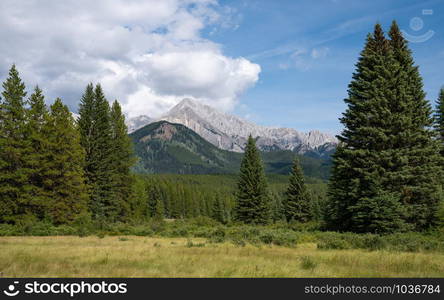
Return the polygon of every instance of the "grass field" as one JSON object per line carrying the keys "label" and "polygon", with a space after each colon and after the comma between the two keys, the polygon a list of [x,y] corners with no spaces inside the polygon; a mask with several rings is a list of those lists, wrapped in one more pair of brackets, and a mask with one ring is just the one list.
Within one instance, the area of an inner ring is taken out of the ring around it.
{"label": "grass field", "polygon": [[207,243],[205,239],[167,238],[138,237],[134,236],[116,237],[96,237],[55,236],[51,237],[0,237],[0,274],[4,277],[444,277],[444,253],[424,252],[415,253],[387,251],[347,250],[319,250],[314,243],[299,244],[293,248],[274,246],[259,246],[248,245],[240,247],[227,242],[218,244]]}

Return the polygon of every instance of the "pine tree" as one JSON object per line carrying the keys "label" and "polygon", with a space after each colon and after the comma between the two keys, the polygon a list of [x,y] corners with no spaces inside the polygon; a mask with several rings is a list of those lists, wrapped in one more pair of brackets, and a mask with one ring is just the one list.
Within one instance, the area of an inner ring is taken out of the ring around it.
{"label": "pine tree", "polygon": [[389,99],[393,116],[391,143],[398,156],[397,161],[391,160],[395,164],[389,167],[388,177],[384,184],[386,188],[401,194],[401,202],[407,207],[407,221],[420,231],[436,224],[436,214],[439,206],[441,185],[440,180],[443,174],[440,164],[439,145],[435,138],[436,133],[433,129],[432,105],[426,100],[421,76],[413,58],[407,42],[404,38],[397,24],[393,22],[389,33],[391,46],[394,58],[397,63],[396,74],[391,83],[393,87]]}
{"label": "pine tree", "polygon": [[439,188],[434,178],[439,177],[436,158],[437,150],[431,130],[430,106],[424,99],[421,80],[417,68],[413,66],[410,51],[402,46],[405,42],[392,26],[390,42],[386,39],[379,23],[375,28],[373,35],[369,35],[364,49],[361,53],[353,79],[349,87],[349,96],[345,101],[348,107],[341,120],[345,128],[339,138],[340,144],[333,158],[333,169],[329,187],[330,200],[326,218],[329,229],[363,232],[380,232],[406,230],[413,226],[417,229],[422,229],[432,225],[436,210],[437,192]]}
{"label": "pine tree", "polygon": [[311,210],[311,202],[305,184],[303,173],[298,160],[295,158],[289,180],[289,185],[286,192],[285,196],[285,200],[283,204],[285,217],[286,217],[287,221],[291,221],[306,222],[311,220],[313,216]]}
{"label": "pine tree", "polygon": [[153,184],[153,182],[152,182],[146,187],[147,191],[147,201],[148,213],[149,217],[153,217],[156,211],[157,199],[160,198],[160,192],[157,184]]}
{"label": "pine tree", "polygon": [[149,216],[152,218],[159,219],[163,219],[164,217],[164,208],[163,201],[161,196],[161,192],[158,185],[154,184],[149,186],[148,197],[148,206]]}
{"label": "pine tree", "polygon": [[158,198],[156,206],[155,214],[154,215],[154,219],[159,221],[163,221],[164,217],[164,204],[161,198]]}
{"label": "pine tree", "polygon": [[237,200],[235,211],[236,219],[241,222],[255,224],[266,224],[270,222],[271,214],[271,206],[264,169],[258,149],[256,148],[255,141],[251,135],[250,135],[248,139],[243,158],[241,164],[236,196]]}
{"label": "pine tree", "polygon": [[31,196],[33,208],[33,214],[39,219],[45,218],[51,198],[51,192],[45,188],[46,177],[51,170],[51,153],[49,137],[51,133],[49,125],[49,113],[44,101],[44,97],[41,89],[37,86],[28,101],[29,105],[29,109],[27,112],[27,133],[30,141],[31,151],[27,160],[27,165],[30,170],[29,183],[32,185]]}
{"label": "pine tree", "polygon": [[64,105],[60,99],[56,99],[55,103],[51,105],[50,122],[50,126],[51,132],[49,136],[51,164],[49,170],[45,175],[44,184],[51,193],[51,200],[48,214],[52,221],[56,224],[70,223],[86,211],[88,198],[83,168],[85,155],[84,151],[80,144],[80,136],[75,124],[74,120],[68,108]]}
{"label": "pine tree", "polygon": [[113,161],[112,127],[109,104],[105,97],[102,89],[99,84],[94,88],[92,84],[88,84],[80,103],[78,124],[81,135],[81,144],[86,153],[85,170],[90,197],[89,208],[94,218],[103,221],[116,221],[121,211],[121,207],[115,192],[115,181],[116,179]]}
{"label": "pine tree", "polygon": [[444,87],[440,89],[440,93],[438,99],[436,103],[435,120],[435,126],[437,133],[439,139],[441,143],[441,154],[444,159]]}
{"label": "pine tree", "polygon": [[223,201],[219,193],[216,193],[213,199],[213,205],[212,210],[211,217],[217,221],[224,224],[227,220],[226,219],[226,215]]}
{"label": "pine tree", "polygon": [[386,80],[388,70],[386,69],[387,61],[390,56],[388,52],[389,48],[381,27],[378,23],[372,36],[368,34],[365,46],[358,61],[356,71],[353,75],[353,79],[349,86],[349,97],[344,100],[349,106],[340,121],[346,127],[338,138],[340,142],[333,157],[333,165],[332,174],[329,185],[329,196],[330,200],[326,218],[329,229],[345,231],[356,230],[362,225],[354,224],[352,217],[359,211],[359,200],[366,198],[374,198],[381,187],[379,180],[382,176],[376,162],[378,152],[382,150],[379,147],[386,137],[381,131],[384,127],[381,111],[383,112],[385,98],[380,95]]}
{"label": "pine tree", "polygon": [[0,135],[0,222],[19,222],[23,218],[33,218],[33,210],[31,194],[32,186],[29,181],[30,174],[31,170],[27,167],[27,160],[31,151],[27,130],[27,116],[25,106],[25,87],[14,64],[9,71],[9,76],[3,84],[1,108]]}
{"label": "pine tree", "polygon": [[89,182],[93,176],[95,168],[94,164],[92,160],[92,154],[95,149],[94,136],[95,138],[95,106],[94,91],[94,87],[92,83],[88,84],[82,97],[80,101],[79,110],[79,117],[77,121],[81,139],[81,144],[85,151],[86,156],[85,169],[87,177]]}
{"label": "pine tree", "polygon": [[111,137],[113,149],[112,153],[112,166],[113,174],[114,194],[119,207],[118,209],[120,217],[123,217],[129,214],[129,208],[128,204],[130,192],[132,190],[133,178],[130,172],[130,168],[134,165],[135,161],[132,142],[128,135],[128,131],[125,122],[125,118],[122,112],[120,105],[116,100],[112,106],[110,115],[112,130],[112,135]]}

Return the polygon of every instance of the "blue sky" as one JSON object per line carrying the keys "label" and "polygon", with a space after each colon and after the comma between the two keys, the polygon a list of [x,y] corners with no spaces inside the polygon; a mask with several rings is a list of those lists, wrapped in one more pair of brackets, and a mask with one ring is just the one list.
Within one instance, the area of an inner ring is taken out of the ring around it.
{"label": "blue sky", "polygon": [[263,125],[289,127],[305,131],[315,129],[338,134],[342,128],[338,120],[345,108],[343,101],[359,54],[366,36],[379,21],[386,30],[395,18],[412,40],[423,41],[410,44],[424,80],[424,87],[429,99],[434,102],[444,81],[444,0],[419,1],[415,0],[315,0],[94,0],[31,0],[25,1],[1,0],[0,8],[0,81],[4,80],[11,65],[15,63],[30,92],[35,85],[42,87],[49,105],[59,96],[75,113],[85,86],[90,82],[102,84],[108,100],[119,99],[127,117],[146,115],[156,118],[161,116],[184,98],[190,97]]}
{"label": "blue sky", "polygon": [[240,100],[241,104],[234,112],[262,125],[291,127],[301,130],[317,129],[337,134],[341,128],[338,118],[345,109],[343,101],[347,94],[347,86],[350,81],[358,55],[362,48],[366,34],[372,30],[375,23],[380,22],[387,31],[393,19],[399,23],[400,27],[413,37],[421,36],[432,30],[434,35],[425,42],[409,43],[424,80],[424,86],[428,99],[435,101],[440,87],[444,84],[444,1],[381,0],[371,1],[336,0],[302,1],[289,0],[269,1],[240,1],[228,0],[219,2],[233,9],[237,13],[236,28],[213,30],[210,26],[204,33],[208,39],[221,44],[225,55],[236,57],[241,56],[262,66],[259,81],[242,95]]}

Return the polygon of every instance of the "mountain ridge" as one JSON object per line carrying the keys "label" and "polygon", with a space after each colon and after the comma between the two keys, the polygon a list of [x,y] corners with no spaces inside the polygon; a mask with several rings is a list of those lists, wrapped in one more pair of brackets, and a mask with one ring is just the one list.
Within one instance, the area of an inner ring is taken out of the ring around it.
{"label": "mountain ridge", "polygon": [[[220,149],[204,139],[199,135],[184,125],[172,123],[162,120],[147,125],[130,134],[134,144],[135,153],[139,160],[134,170],[138,173],[207,174],[234,174],[238,172],[243,154]],[[304,171],[307,176],[324,180],[328,178],[331,161],[327,159],[314,158],[300,155],[288,150],[261,152],[265,167],[267,173],[283,174],[287,175],[290,172],[293,160],[297,156],[300,160]]]}
{"label": "mountain ridge", "polygon": [[[304,133],[291,128],[268,127],[255,124],[236,116],[221,112],[207,105],[192,99],[185,98],[160,118],[154,119],[144,116],[149,120],[153,122],[163,120],[173,123],[181,124],[189,128],[220,149],[238,152],[242,152],[249,134],[252,134],[257,140],[257,144],[258,148],[264,151],[289,150],[302,154],[309,152],[315,153],[320,156],[329,156],[334,150],[338,141],[334,136],[315,130]],[[133,118],[127,121],[130,125],[134,123]],[[135,126],[131,126],[132,132],[136,129]],[[143,116],[138,116],[140,120]]]}

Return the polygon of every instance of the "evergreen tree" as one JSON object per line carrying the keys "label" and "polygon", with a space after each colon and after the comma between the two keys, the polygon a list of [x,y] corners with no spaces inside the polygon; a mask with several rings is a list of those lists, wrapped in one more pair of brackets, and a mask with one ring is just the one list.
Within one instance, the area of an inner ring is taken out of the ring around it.
{"label": "evergreen tree", "polygon": [[432,108],[430,102],[426,100],[421,77],[417,66],[415,66],[412,54],[397,24],[393,22],[389,33],[391,46],[394,58],[397,63],[395,75],[391,82],[392,90],[389,95],[390,107],[393,117],[390,140],[391,147],[395,149],[396,159],[390,160],[393,164],[388,167],[387,179],[383,183],[389,191],[393,191],[401,194],[401,202],[407,207],[407,221],[413,225],[419,230],[425,229],[435,224],[437,219],[436,215],[440,200],[442,170],[440,164],[439,145],[436,139],[436,134],[433,129]]}
{"label": "evergreen tree", "polygon": [[439,177],[437,172],[436,147],[431,130],[430,105],[425,101],[420,77],[407,48],[401,49],[406,43],[396,32],[395,24],[390,33],[391,41],[386,40],[381,26],[377,23],[373,35],[369,35],[364,49],[361,53],[353,79],[349,87],[349,96],[345,101],[348,107],[341,120],[345,128],[339,138],[340,144],[333,158],[333,168],[329,188],[330,199],[326,220],[330,229],[363,232],[383,232],[409,229],[409,224],[421,230],[432,225],[436,207],[438,185],[433,177]]}
{"label": "evergreen tree", "polygon": [[157,206],[162,202],[160,189],[158,185],[156,184],[152,184],[148,186],[148,212],[150,217],[155,217],[157,212],[160,210]]}
{"label": "evergreen tree", "polygon": [[284,213],[287,221],[291,221],[306,222],[311,220],[313,216],[311,210],[311,202],[305,184],[303,173],[298,160],[295,158],[289,180],[289,185],[287,189],[284,204]]}
{"label": "evergreen tree", "polygon": [[213,207],[211,217],[217,221],[224,224],[227,220],[226,221],[226,216],[225,212],[224,205],[223,201],[219,193],[216,193],[213,200]]}
{"label": "evergreen tree", "polygon": [[235,211],[236,219],[241,222],[255,224],[266,224],[270,222],[271,214],[271,206],[264,169],[258,149],[256,148],[255,141],[251,135],[250,135],[248,139],[243,158],[241,164],[236,196],[237,200]]}
{"label": "evergreen tree", "polygon": [[96,136],[95,129],[95,108],[94,87],[92,83],[88,84],[82,97],[80,101],[79,110],[79,117],[77,121],[78,127],[79,128],[81,144],[85,151],[86,158],[85,165],[85,171],[87,179],[87,183],[91,185],[93,181],[95,170],[95,164],[92,160],[93,156],[93,152],[95,152],[95,142],[94,137]]}
{"label": "evergreen tree", "polygon": [[9,75],[3,85],[1,108],[0,133],[0,222],[18,222],[23,218],[28,218],[33,216],[33,210],[31,194],[32,186],[29,181],[31,171],[27,166],[27,160],[31,151],[27,130],[27,117],[24,98],[26,97],[25,87],[14,64],[9,71]]}
{"label": "evergreen tree", "polygon": [[88,205],[93,217],[97,217],[101,210],[99,205],[92,196],[93,189],[96,184],[97,163],[94,159],[96,155],[97,149],[95,138],[96,137],[95,118],[96,111],[95,106],[95,102],[94,87],[92,83],[88,84],[80,101],[79,110],[79,117],[77,121],[78,129],[80,133],[80,143],[85,152],[85,157],[84,170],[89,197],[89,201]]}
{"label": "evergreen tree", "polygon": [[116,179],[113,161],[113,136],[109,104],[105,97],[102,89],[99,84],[94,88],[92,84],[88,84],[80,103],[78,124],[81,135],[81,144],[86,153],[85,170],[90,197],[89,208],[94,218],[103,221],[114,221],[118,219],[122,207],[116,195]]}
{"label": "evergreen tree", "polygon": [[436,104],[435,121],[435,126],[438,136],[439,139],[441,143],[441,154],[443,158],[444,156],[444,87],[442,88],[441,88],[439,96]]}
{"label": "evergreen tree", "polygon": [[130,168],[134,165],[135,161],[133,150],[132,141],[128,135],[128,131],[125,122],[125,118],[118,102],[115,100],[112,106],[110,115],[112,130],[112,141],[113,151],[111,152],[112,158],[113,181],[115,190],[114,195],[117,199],[119,214],[121,217],[129,214],[129,208],[128,204],[129,200],[129,196],[132,189],[133,179],[132,175],[130,173]]}
{"label": "evergreen tree", "polygon": [[159,221],[163,221],[164,217],[164,204],[162,200],[163,199],[158,198],[156,206],[155,214],[154,215],[154,219]]}
{"label": "evergreen tree", "polygon": [[161,197],[161,192],[158,185],[154,184],[149,186],[148,199],[148,206],[149,216],[152,218],[159,219],[163,219],[164,217],[164,208],[163,201]]}
{"label": "evergreen tree", "polygon": [[36,87],[33,93],[28,100],[29,106],[27,121],[27,130],[28,138],[30,142],[31,150],[27,160],[27,166],[30,170],[29,183],[33,186],[30,191],[33,208],[33,213],[37,218],[42,219],[45,217],[52,196],[50,191],[45,188],[46,177],[51,170],[51,153],[49,137],[51,133],[49,125],[49,113],[44,101],[44,97],[40,88]]}
{"label": "evergreen tree", "polygon": [[56,99],[55,103],[51,106],[50,121],[50,126],[51,132],[49,137],[50,145],[50,171],[45,174],[44,184],[51,193],[51,200],[48,213],[53,223],[57,224],[70,223],[86,211],[88,198],[83,169],[85,155],[83,149],[80,144],[80,136],[75,124],[74,120],[68,108],[64,105],[60,99]]}
{"label": "evergreen tree", "polygon": [[270,198],[272,202],[272,218],[274,222],[279,221],[281,221],[285,219],[283,203],[284,202],[282,198],[283,198],[281,194],[276,192],[277,191],[274,191],[270,192]]}

